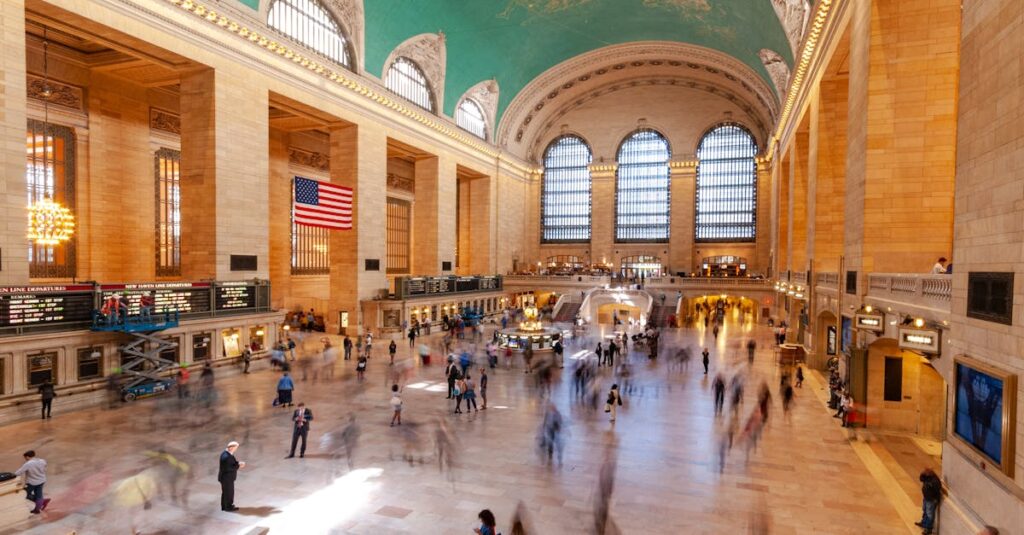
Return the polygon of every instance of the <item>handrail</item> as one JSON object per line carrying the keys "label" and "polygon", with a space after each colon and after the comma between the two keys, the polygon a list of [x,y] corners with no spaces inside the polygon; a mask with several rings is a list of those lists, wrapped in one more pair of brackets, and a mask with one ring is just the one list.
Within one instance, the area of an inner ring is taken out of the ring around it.
{"label": "handrail", "polygon": [[912,305],[927,306],[937,306],[941,308],[949,308],[952,294],[952,275],[942,274],[868,273],[868,297],[883,298],[898,302],[902,301]]}

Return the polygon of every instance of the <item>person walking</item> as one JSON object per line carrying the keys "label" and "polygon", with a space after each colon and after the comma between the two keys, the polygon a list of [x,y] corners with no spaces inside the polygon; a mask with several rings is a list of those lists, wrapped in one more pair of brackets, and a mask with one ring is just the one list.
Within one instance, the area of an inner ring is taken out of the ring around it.
{"label": "person walking", "polygon": [[708,374],[710,358],[709,360],[709,350],[706,346],[702,352],[702,362],[704,369],[704,375]]}
{"label": "person walking", "polygon": [[289,335],[286,346],[288,350],[290,356],[290,360],[293,362],[297,361],[295,353],[296,343]]}
{"label": "person walking", "polygon": [[717,340],[719,333],[719,327],[716,322],[716,324],[712,330],[715,340]]}
{"label": "person walking", "polygon": [[51,417],[52,402],[56,395],[54,385],[48,380],[38,387],[38,390],[41,396],[41,408],[42,412],[41,419],[47,419]]}
{"label": "person walking", "polygon": [[622,406],[623,402],[618,388],[618,384],[613,384],[609,392],[604,411],[610,413],[610,421],[615,421],[617,412],[617,406]]}
{"label": "person walking", "polygon": [[235,441],[230,441],[225,450],[221,453],[218,474],[218,480],[221,485],[221,510],[230,512],[239,510],[234,504],[234,484],[239,470],[245,467],[245,463],[237,460],[234,455],[240,444]]}
{"label": "person walking", "polygon": [[481,523],[480,527],[474,528],[474,532],[478,535],[497,535],[496,528],[496,521],[493,513],[488,509],[484,509],[477,515]]}
{"label": "person walking", "polygon": [[353,344],[350,337],[346,335],[343,341],[344,355],[344,360],[350,360],[352,351]]}
{"label": "person walking", "polygon": [[393,384],[391,388],[392,395],[391,393],[390,405],[393,411],[393,414],[390,426],[394,426],[396,423],[401,426],[401,421],[402,401],[399,388],[397,384]]}
{"label": "person walking", "polygon": [[357,375],[357,380],[361,383],[365,378],[365,373],[367,366],[367,362],[368,356],[364,354],[360,354],[358,357],[356,369]]}
{"label": "person walking", "polygon": [[301,437],[300,458],[303,458],[306,447],[309,429],[309,423],[313,418],[313,414],[311,410],[305,407],[304,402],[300,402],[297,407],[292,416],[293,424],[293,432],[290,450],[289,454],[286,458],[294,458],[297,444]]}
{"label": "person walking", "polygon": [[712,385],[714,396],[715,416],[720,415],[724,407],[725,391],[725,382],[720,372],[715,378]]}
{"label": "person walking", "polygon": [[559,365],[559,368],[564,368],[564,347],[561,340],[556,340],[553,346],[553,351]]}
{"label": "person walking", "polygon": [[600,342],[598,342],[595,352],[597,357],[598,363],[598,367],[601,367],[603,364],[603,351],[602,346]]}
{"label": "person walking", "polygon": [[277,404],[283,407],[292,405],[292,396],[294,388],[294,384],[292,379],[287,371],[285,371],[277,384],[277,391],[278,393]]}
{"label": "person walking", "polygon": [[415,343],[416,336],[416,332],[414,328],[409,328],[408,331],[409,348],[411,349],[414,347]]}
{"label": "person walking", "polygon": [[614,368],[614,360],[619,350],[618,346],[613,340],[610,341],[606,349],[607,363],[606,361],[607,366]]}
{"label": "person walking", "polygon": [[795,376],[796,377],[796,381],[795,388],[802,388],[802,384],[804,380],[804,373],[802,367],[798,365]]}
{"label": "person walking", "polygon": [[24,477],[24,487],[26,491],[26,500],[33,502],[35,506],[30,512],[33,514],[40,514],[48,506],[50,499],[45,498],[43,492],[43,488],[46,481],[46,468],[47,464],[45,460],[37,457],[34,450],[27,450],[23,455],[25,462],[20,468],[16,470],[15,475]]}
{"label": "person walking", "polygon": [[488,378],[485,367],[480,367],[480,393],[483,405],[482,404],[481,410],[486,410],[487,406],[487,390]]}
{"label": "person walking", "polygon": [[478,411],[476,400],[475,385],[470,375],[467,373],[464,380],[465,389],[464,398],[466,402],[466,411],[468,412],[471,404],[474,411]]}
{"label": "person walking", "polygon": [[925,535],[931,534],[934,527],[937,508],[942,497],[942,484],[940,478],[933,470],[927,468],[920,473],[919,479],[922,485],[922,519],[914,524],[922,528],[922,533]]}
{"label": "person walking", "polygon": [[455,385],[453,393],[455,396],[456,402],[456,406],[455,413],[458,414],[462,413],[461,406],[466,390],[466,385],[464,379],[460,377],[455,381]]}
{"label": "person walking", "polygon": [[756,348],[756,342],[752,339],[747,342],[748,362],[753,365]]}
{"label": "person walking", "polygon": [[[390,340],[389,349],[390,365],[394,365],[394,360],[397,349],[397,346],[394,340]],[[412,347],[412,342],[409,346]]]}

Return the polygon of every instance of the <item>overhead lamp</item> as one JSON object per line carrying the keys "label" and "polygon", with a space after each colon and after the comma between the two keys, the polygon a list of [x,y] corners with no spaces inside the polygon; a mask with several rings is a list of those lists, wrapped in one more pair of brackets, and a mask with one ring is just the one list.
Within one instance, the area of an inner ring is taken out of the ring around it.
{"label": "overhead lamp", "polygon": [[873,309],[874,308],[870,305],[865,305],[864,310],[865,312],[869,314],[872,313]]}
{"label": "overhead lamp", "polygon": [[920,328],[924,327],[925,323],[924,319],[919,317],[919,318],[914,319],[913,323],[915,327],[920,329]]}

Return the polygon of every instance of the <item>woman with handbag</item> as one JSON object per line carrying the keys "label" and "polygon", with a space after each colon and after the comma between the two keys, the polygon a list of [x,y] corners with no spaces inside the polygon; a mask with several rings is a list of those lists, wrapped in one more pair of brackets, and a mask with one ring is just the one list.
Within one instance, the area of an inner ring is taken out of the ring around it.
{"label": "woman with handbag", "polygon": [[605,410],[606,413],[610,413],[610,421],[616,421],[617,406],[622,406],[622,398],[619,392],[618,385],[614,383],[611,388],[606,401]]}

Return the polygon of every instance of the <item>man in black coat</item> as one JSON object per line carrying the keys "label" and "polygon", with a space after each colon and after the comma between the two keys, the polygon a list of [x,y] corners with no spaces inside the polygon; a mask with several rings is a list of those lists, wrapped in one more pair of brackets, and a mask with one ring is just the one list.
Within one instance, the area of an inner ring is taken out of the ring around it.
{"label": "man in black coat", "polygon": [[239,510],[234,504],[234,483],[239,469],[244,468],[245,462],[240,462],[235,458],[234,453],[239,446],[239,442],[231,441],[220,455],[220,462],[218,474],[218,481],[220,482],[222,490],[221,503],[221,510],[229,512]]}
{"label": "man in black coat", "polygon": [[300,457],[304,457],[308,435],[309,427],[309,422],[314,418],[311,410],[305,407],[304,403],[300,402],[293,414],[293,433],[290,452],[287,458],[294,458],[295,450],[299,439],[301,439]]}

